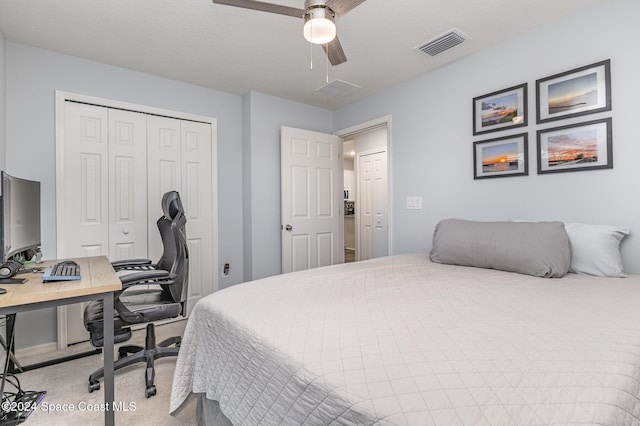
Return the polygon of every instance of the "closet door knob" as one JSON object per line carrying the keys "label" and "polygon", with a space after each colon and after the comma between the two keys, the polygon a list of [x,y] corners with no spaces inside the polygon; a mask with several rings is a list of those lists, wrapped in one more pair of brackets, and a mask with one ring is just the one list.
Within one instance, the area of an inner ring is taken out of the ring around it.
{"label": "closet door knob", "polygon": [[124,233],[125,235],[129,234],[130,231],[127,229],[123,229],[122,233],[123,231],[123,235]]}
{"label": "closet door knob", "polygon": [[288,223],[285,227],[285,230],[290,231],[292,231],[293,227],[289,224]]}

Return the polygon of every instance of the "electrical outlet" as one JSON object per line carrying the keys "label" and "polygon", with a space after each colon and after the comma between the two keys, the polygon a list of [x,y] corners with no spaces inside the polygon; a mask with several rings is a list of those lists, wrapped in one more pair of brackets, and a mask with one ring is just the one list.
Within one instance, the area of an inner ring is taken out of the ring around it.
{"label": "electrical outlet", "polygon": [[420,196],[407,196],[407,202],[406,200],[407,206],[407,210],[422,210],[422,197]]}

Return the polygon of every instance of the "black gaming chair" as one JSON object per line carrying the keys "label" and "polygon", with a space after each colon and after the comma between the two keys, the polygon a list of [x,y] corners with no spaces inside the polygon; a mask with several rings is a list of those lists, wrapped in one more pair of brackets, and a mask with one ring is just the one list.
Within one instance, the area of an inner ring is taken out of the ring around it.
{"label": "black gaming chair", "polygon": [[[158,219],[157,224],[163,243],[163,255],[155,265],[147,259],[116,261],[111,264],[119,274],[122,284],[122,290],[115,293],[114,298],[115,311],[112,317],[107,315],[106,320],[114,320],[114,342],[119,343],[129,340],[132,334],[129,326],[148,322],[145,347],[133,346],[121,346],[118,351],[119,356],[114,365],[114,371],[137,362],[147,362],[145,396],[149,398],[157,393],[154,383],[154,360],[162,357],[177,356],[181,340],[180,336],[169,338],[156,345],[155,331],[153,321],[172,318],[184,313],[187,296],[189,259],[185,231],[186,217],[178,192],[172,191],[164,194],[162,201],[163,216]],[[102,301],[92,301],[86,307],[84,313],[85,328],[89,331],[91,343],[98,348],[104,345],[102,329],[104,317]],[[89,392],[100,389],[99,379],[104,376],[104,368],[92,372],[89,378]]]}

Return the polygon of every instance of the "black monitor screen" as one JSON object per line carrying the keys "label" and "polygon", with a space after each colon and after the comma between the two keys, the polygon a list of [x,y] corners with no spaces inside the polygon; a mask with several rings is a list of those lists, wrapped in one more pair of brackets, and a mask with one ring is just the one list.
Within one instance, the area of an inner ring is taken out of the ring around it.
{"label": "black monitor screen", "polygon": [[40,182],[32,181],[14,177],[2,172],[1,176],[2,186],[2,262],[7,261],[9,257],[29,249],[35,249],[41,245],[40,204]]}

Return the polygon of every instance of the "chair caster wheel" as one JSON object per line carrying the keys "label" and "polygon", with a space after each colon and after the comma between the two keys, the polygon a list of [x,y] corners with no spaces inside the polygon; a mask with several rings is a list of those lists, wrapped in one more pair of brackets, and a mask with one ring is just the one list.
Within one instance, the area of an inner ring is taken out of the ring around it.
{"label": "chair caster wheel", "polygon": [[155,385],[151,385],[145,389],[145,396],[146,398],[150,398],[152,396],[156,395],[156,389]]}
{"label": "chair caster wheel", "polygon": [[91,393],[94,391],[99,390],[100,388],[100,382],[98,381],[94,381],[96,382],[90,382],[88,386],[88,392]]}

